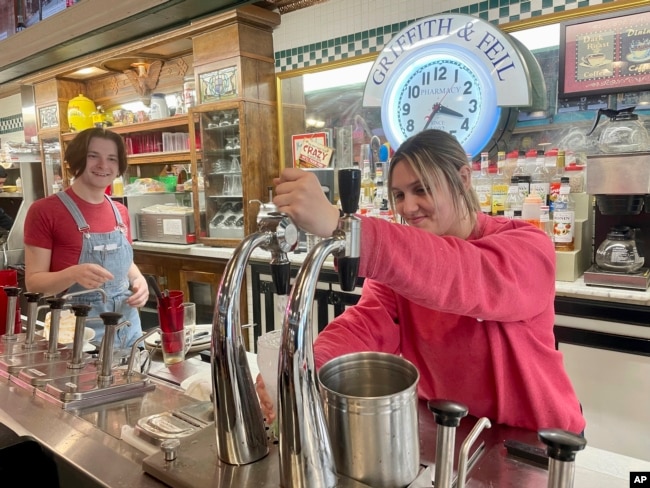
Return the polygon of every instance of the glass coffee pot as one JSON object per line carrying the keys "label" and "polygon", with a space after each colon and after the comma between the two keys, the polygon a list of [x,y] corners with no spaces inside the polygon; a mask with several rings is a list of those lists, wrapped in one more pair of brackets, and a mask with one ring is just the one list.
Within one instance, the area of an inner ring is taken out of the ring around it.
{"label": "glass coffee pot", "polygon": [[[591,135],[599,125],[597,147],[604,153],[621,153],[643,151],[650,149],[650,138],[643,124],[639,119],[639,115],[633,112],[636,107],[629,107],[621,110],[605,109],[599,109],[596,119],[592,128],[587,136]],[[599,126],[603,114],[608,118]]]}
{"label": "glass coffee pot", "polygon": [[605,239],[598,248],[596,254],[596,265],[602,270],[610,272],[623,273],[634,273],[643,267],[644,262],[644,258],[639,255],[635,235],[636,231],[628,226],[615,226],[610,229]]}

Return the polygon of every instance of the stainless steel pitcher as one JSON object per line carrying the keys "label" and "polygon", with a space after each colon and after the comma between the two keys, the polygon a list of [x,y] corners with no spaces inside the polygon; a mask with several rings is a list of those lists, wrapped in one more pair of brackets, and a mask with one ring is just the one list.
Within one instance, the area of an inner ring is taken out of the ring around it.
{"label": "stainless steel pitcher", "polygon": [[417,404],[417,384],[420,376],[414,365],[402,357],[386,353],[362,352],[344,355],[328,362],[319,370],[320,392],[337,469],[339,473],[376,488],[394,488],[407,486],[417,477],[420,461]]}

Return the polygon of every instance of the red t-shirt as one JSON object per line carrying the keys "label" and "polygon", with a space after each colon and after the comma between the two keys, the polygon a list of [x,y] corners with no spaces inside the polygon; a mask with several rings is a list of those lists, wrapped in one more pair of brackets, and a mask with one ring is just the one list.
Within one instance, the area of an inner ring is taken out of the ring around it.
{"label": "red t-shirt", "polygon": [[[30,207],[27,214],[24,227],[24,244],[52,250],[52,255],[50,271],[60,271],[78,263],[82,245],[82,232],[79,231],[71,214],[60,199],[55,195],[34,201]],[[99,204],[88,203],[77,196],[72,190],[68,188],[66,192],[79,208],[90,228],[90,233],[105,233],[113,231],[117,225],[111,204],[106,200]],[[130,226],[130,220],[127,208],[119,202],[114,202],[120,212],[123,222],[126,227],[128,239],[131,243]]]}

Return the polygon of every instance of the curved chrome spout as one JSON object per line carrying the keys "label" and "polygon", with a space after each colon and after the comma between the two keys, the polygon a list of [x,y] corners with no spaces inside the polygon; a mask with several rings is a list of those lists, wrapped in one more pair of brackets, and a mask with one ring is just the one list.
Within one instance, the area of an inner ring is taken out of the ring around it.
{"label": "curved chrome spout", "polygon": [[[213,398],[218,456],[225,463],[236,465],[252,463],[266,456],[269,451],[265,426],[263,417],[253,383],[241,335],[240,312],[240,304],[241,286],[249,258],[255,248],[262,247],[268,250],[278,247],[284,249],[284,236],[278,236],[275,226],[272,231],[260,232],[250,235],[239,244],[225,268],[217,296],[213,322],[211,349],[211,362],[213,389]],[[270,218],[278,228],[280,223],[289,220],[287,216],[277,215]],[[260,229],[266,229],[264,222],[260,222]]]}
{"label": "curved chrome spout", "polygon": [[294,282],[284,316],[279,362],[278,403],[279,453],[281,486],[295,488],[329,488],[337,485],[338,476],[318,388],[318,380],[315,373],[312,334],[312,328],[310,322],[318,275],[327,256],[333,253],[338,260],[341,284],[345,290],[356,282],[360,252],[361,220],[352,214],[356,211],[360,189],[360,172],[356,169],[339,170],[339,188],[344,214],[332,236],[316,244],[307,255]]}
{"label": "curved chrome spout", "polygon": [[339,236],[323,240],[314,246],[301,266],[293,286],[284,320],[279,363],[278,412],[280,468],[281,485],[285,487],[302,488],[327,488],[336,486],[338,478],[320,397],[314,364],[312,330],[310,321],[318,274],[327,256],[345,248],[345,240]]}

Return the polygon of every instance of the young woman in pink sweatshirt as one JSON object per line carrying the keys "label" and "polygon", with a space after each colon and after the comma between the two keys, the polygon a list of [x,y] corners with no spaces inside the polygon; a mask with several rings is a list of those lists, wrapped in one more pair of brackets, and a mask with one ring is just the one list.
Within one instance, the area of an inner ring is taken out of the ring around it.
{"label": "young woman in pink sweatshirt", "polygon": [[[562,354],[555,349],[554,323],[555,254],[553,244],[542,231],[523,221],[483,215],[471,183],[471,171],[465,152],[453,136],[439,130],[426,130],[405,141],[392,157],[388,173],[389,199],[406,225],[393,224],[380,219],[362,217],[360,275],[366,278],[359,302],[334,319],[316,339],[314,348],[317,367],[342,354],[361,351],[381,351],[400,355],[412,362],[420,371],[419,396],[424,399],[443,398],[465,403],[473,417],[488,417],[494,422],[530,429],[559,428],[579,433],[586,427],[578,399],[563,366]],[[327,238],[337,226],[339,211],[328,202],[315,175],[292,167],[284,170],[276,182],[275,204],[306,231]],[[258,390],[269,422],[275,417],[259,377]]]}

